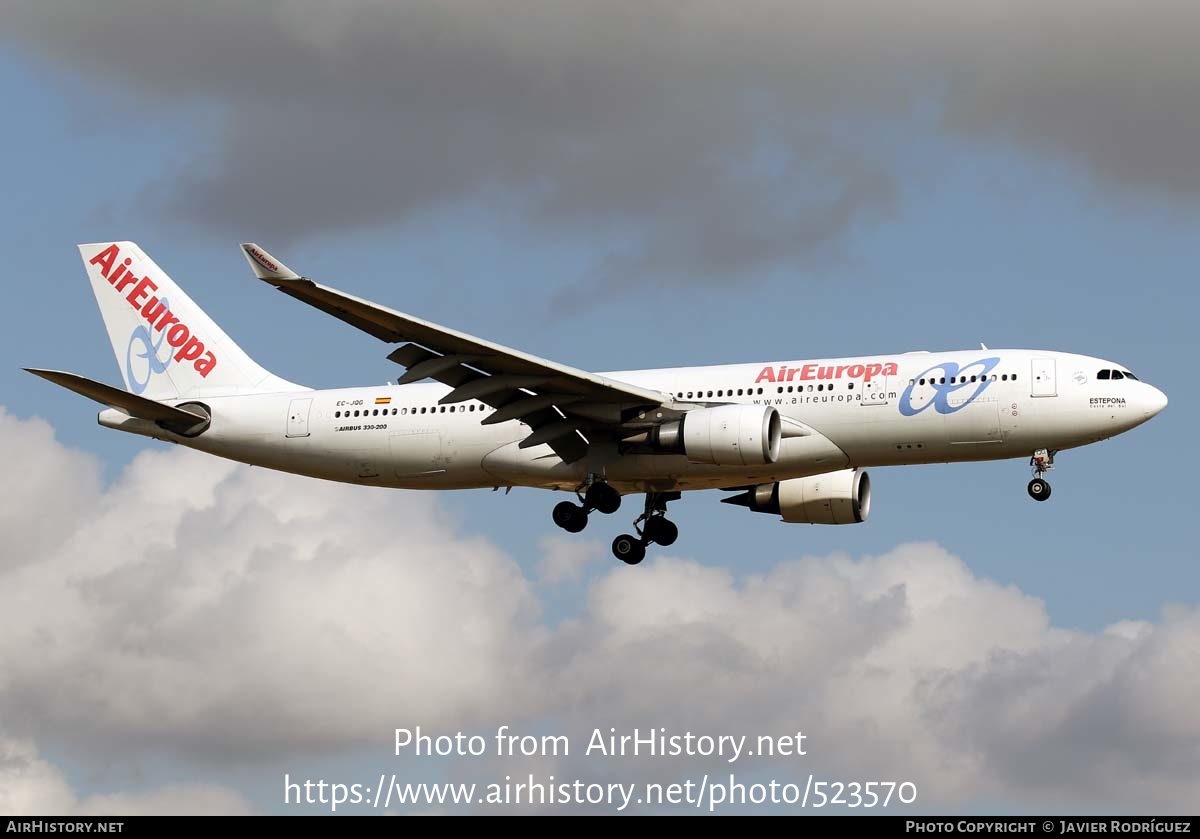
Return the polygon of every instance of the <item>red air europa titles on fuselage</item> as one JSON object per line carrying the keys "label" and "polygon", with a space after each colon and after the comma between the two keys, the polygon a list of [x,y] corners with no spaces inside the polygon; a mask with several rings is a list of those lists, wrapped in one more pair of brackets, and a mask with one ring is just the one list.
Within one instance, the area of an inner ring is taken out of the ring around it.
{"label": "red air europa titles on fuselage", "polygon": [[893,362],[879,363],[831,365],[812,363],[806,363],[800,367],[774,366],[763,367],[754,383],[770,382],[774,383],[791,382],[795,380],[808,381],[850,378],[869,382],[873,377],[898,375],[898,365]]}
{"label": "red air europa titles on fuselage", "polygon": [[168,310],[168,303],[152,295],[159,287],[147,276],[140,277],[128,271],[133,259],[127,257],[122,260],[118,246],[114,243],[89,260],[90,264],[99,266],[102,274],[118,293],[122,293],[133,308],[139,311],[155,330],[161,332],[165,331],[167,344],[175,349],[174,358],[175,362],[191,362],[196,372],[205,377],[216,367],[217,359],[214,353],[206,349],[204,343],[193,335],[190,327]]}

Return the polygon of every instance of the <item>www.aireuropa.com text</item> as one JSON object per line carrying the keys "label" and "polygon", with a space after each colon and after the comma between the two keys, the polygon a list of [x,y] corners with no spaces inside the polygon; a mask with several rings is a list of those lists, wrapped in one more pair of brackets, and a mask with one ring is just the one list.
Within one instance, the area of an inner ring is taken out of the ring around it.
{"label": "www.aireuropa.com text", "polygon": [[549,776],[542,780],[531,774],[525,779],[481,784],[469,783],[407,783],[385,774],[372,784],[350,784],[313,780],[293,780],[285,774],[284,785],[285,804],[326,806],[334,812],[366,808],[381,809],[458,806],[463,807],[506,806],[533,808],[548,806],[609,806],[620,812],[631,806],[679,805],[712,812],[722,807],[756,805],[784,805],[815,809],[826,808],[871,809],[915,803],[918,791],[912,782],[883,781],[849,782],[818,780],[811,774],[797,782],[764,781],[742,782],[733,774],[671,783],[589,783],[583,780],[561,781]]}

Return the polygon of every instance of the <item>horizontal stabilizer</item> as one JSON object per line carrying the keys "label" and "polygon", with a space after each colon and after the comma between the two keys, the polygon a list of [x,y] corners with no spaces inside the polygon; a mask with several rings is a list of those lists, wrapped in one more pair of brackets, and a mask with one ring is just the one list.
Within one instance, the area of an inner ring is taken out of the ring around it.
{"label": "horizontal stabilizer", "polygon": [[89,398],[101,404],[118,409],[134,417],[158,423],[165,428],[180,433],[191,431],[199,424],[208,422],[209,418],[205,414],[163,404],[87,378],[79,375],[66,372],[29,368],[23,368],[28,372]]}

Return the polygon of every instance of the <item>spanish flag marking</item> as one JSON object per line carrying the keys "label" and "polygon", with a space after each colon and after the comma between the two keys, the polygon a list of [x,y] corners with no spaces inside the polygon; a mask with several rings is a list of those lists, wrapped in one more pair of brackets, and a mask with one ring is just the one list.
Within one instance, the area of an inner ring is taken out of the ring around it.
{"label": "spanish flag marking", "polygon": [[391,401],[391,397],[376,397],[374,405],[388,405]]}

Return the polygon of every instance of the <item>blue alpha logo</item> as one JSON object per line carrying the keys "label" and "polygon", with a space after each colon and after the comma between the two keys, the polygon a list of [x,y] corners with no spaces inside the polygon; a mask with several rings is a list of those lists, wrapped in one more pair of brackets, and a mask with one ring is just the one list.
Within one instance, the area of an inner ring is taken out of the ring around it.
{"label": "blue alpha logo", "polygon": [[[988,358],[974,361],[960,367],[957,363],[948,361],[930,368],[914,377],[899,399],[899,411],[906,416],[914,416],[932,407],[940,414],[950,414],[960,410],[980,396],[994,379],[988,375],[999,362],[1000,358]],[[963,395],[955,397],[953,405],[950,398],[961,391],[966,391]]]}
{"label": "blue alpha logo", "polygon": [[[136,327],[131,334],[126,357],[126,378],[133,393],[139,395],[147,389],[153,376],[165,372],[172,361],[172,348],[168,346],[165,360],[160,357],[160,351],[166,340],[166,331],[159,332],[156,342],[149,326],[144,324]],[[169,312],[169,303],[165,297],[160,301],[164,308],[163,312]],[[135,354],[135,344],[140,346],[142,351]],[[143,360],[136,363],[137,372],[135,372],[135,358]],[[144,378],[137,374],[144,370]]]}

